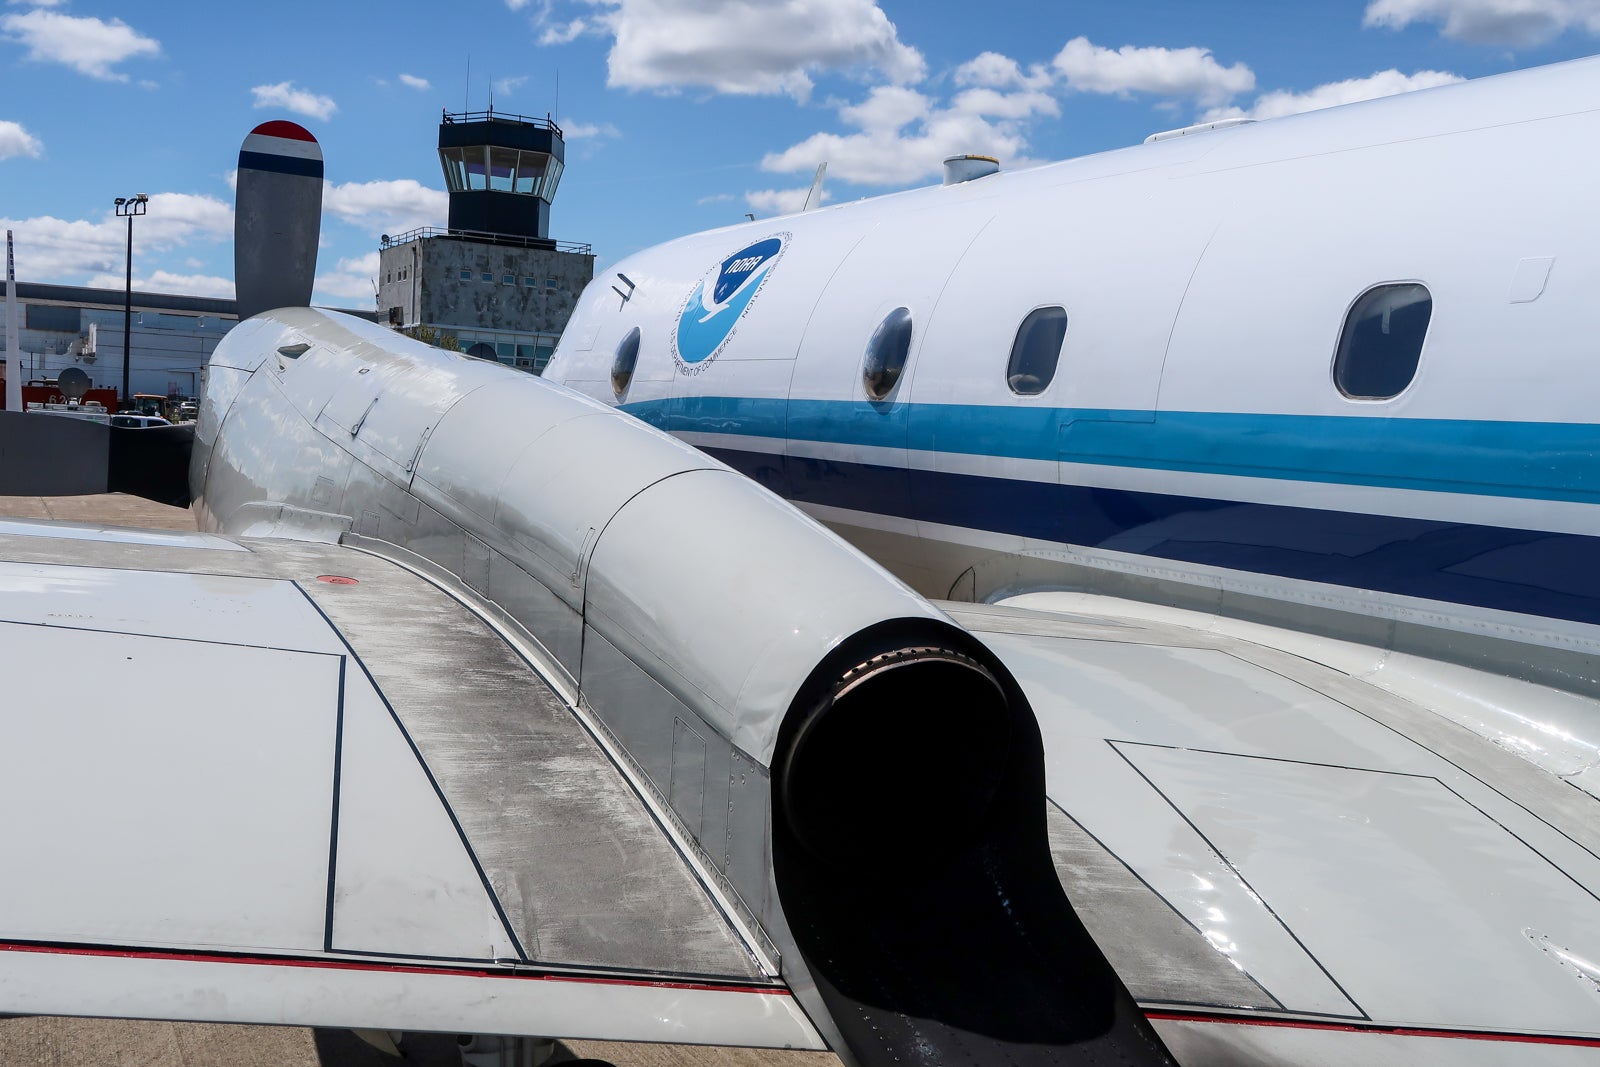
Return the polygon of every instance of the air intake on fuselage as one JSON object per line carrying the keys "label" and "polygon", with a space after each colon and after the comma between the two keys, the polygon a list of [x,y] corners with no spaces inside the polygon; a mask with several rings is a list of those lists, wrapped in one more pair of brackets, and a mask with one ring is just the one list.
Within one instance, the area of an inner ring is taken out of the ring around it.
{"label": "air intake on fuselage", "polygon": [[948,186],[962,183],[993,174],[1000,170],[999,160],[994,157],[981,155],[965,154],[950,157],[944,160],[944,174],[943,185]]}

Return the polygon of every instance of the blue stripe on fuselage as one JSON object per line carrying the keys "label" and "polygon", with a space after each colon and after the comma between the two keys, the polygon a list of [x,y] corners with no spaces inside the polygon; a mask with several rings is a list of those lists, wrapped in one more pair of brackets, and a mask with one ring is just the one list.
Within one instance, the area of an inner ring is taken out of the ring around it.
{"label": "blue stripe on fuselage", "polygon": [[1164,412],[971,405],[899,404],[759,398],[688,397],[627,405],[625,409],[671,432],[721,433],[814,442],[1160,470],[1600,504],[1600,426],[1589,424],[1197,412]]}

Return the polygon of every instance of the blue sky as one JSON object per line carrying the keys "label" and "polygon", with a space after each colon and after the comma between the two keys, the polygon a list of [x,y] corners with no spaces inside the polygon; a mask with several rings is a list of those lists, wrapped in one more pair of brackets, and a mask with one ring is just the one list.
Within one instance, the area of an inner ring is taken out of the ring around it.
{"label": "blue sky", "polygon": [[147,191],[154,198],[135,230],[135,285],[160,291],[231,296],[231,173],[244,133],[267,118],[294,118],[323,143],[328,181],[316,300],[336,306],[371,307],[378,235],[445,223],[446,199],[434,144],[441,109],[485,108],[555,116],[568,134],[567,170],[552,209],[552,237],[592,243],[601,265],[682,233],[794,209],[820,161],[829,161],[827,196],[835,202],[937,181],[941,159],[958,151],[994,154],[1012,168],[1136,143],[1156,131],[1232,114],[1266,117],[1600,52],[1600,0],[1243,0],[1041,4],[1016,0],[464,0],[455,4],[394,0],[378,6],[281,0],[270,5],[92,0],[3,0],[0,12],[0,226],[17,230],[20,280],[121,286],[124,228],[112,215],[113,198]]}

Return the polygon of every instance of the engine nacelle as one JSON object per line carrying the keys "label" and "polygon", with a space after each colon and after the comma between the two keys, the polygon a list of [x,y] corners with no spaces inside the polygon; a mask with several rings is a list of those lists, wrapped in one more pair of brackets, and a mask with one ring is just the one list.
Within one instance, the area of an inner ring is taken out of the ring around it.
{"label": "engine nacelle", "polygon": [[[701,853],[702,862],[784,952],[784,971],[814,1011],[824,1006],[848,1044],[915,1051],[933,1032],[907,1018],[957,1019],[946,1034],[982,1060],[968,1034],[1024,1047],[1108,1031],[1130,1003],[1062,897],[1046,846],[1041,738],[1026,699],[995,656],[932,605],[816,522],[709,456],[570,389],[507,368],[435,349],[359,319],[302,308],[264,313],[231,332],[213,357],[191,471],[201,524],[224,533],[381,541],[429,561],[530,633]],[[1011,977],[974,997],[962,977],[936,984],[961,996],[927,1001],[925,976],[963,958],[950,947],[950,908]],[[1053,972],[1050,957],[1071,961],[1068,980]],[[1076,1022],[1062,1023],[1062,1001],[1073,1002]],[[1013,1008],[1033,1005],[1020,1025]]]}

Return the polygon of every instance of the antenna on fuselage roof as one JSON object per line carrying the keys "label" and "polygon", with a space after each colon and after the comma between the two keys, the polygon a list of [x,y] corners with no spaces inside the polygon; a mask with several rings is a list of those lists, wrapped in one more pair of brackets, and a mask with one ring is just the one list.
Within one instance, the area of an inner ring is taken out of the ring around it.
{"label": "antenna on fuselage roof", "polygon": [[802,213],[821,206],[824,179],[828,161],[823,161],[818,167],[815,173],[814,179],[802,208]]}
{"label": "antenna on fuselage roof", "polygon": [[1147,137],[1143,143],[1147,144],[1219,130],[1223,130],[1254,123],[1256,119],[1241,117],[1235,117],[1208,122],[1205,122],[1177,129],[1158,132]]}

